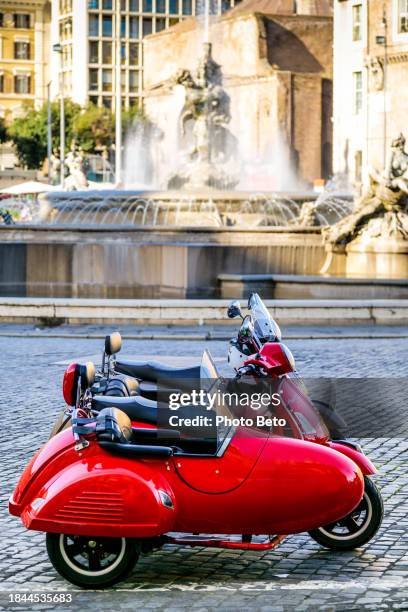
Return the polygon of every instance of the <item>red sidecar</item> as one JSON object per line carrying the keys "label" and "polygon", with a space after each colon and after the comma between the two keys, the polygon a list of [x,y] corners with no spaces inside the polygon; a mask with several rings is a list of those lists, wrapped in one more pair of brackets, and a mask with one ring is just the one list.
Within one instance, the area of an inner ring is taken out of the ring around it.
{"label": "red sidecar", "polygon": [[[228,425],[225,407],[216,409],[224,416],[224,426],[218,428],[214,442],[178,440],[167,446],[153,430],[131,429],[129,418],[117,409],[106,409],[98,416],[95,432],[78,444],[71,429],[63,431],[48,442],[29,463],[10,500],[9,512],[20,517],[26,528],[47,532],[47,546],[50,558],[57,570],[74,584],[96,588],[116,582],[132,568],[140,552],[167,542],[259,549],[274,546],[284,535],[310,530],[323,545],[331,529],[343,519],[355,520],[357,538],[342,540],[344,548],[361,543],[361,526],[352,514],[363,507],[367,517],[376,505],[369,498],[370,508],[363,505],[367,495],[366,476],[376,470],[363,454],[350,446],[330,445],[313,407],[308,419],[307,404],[301,407],[302,419],[287,411],[288,421],[292,429],[292,437],[235,423]],[[171,532],[218,534],[240,534],[241,540],[185,538],[170,537]],[[249,534],[276,534],[265,543],[256,543]],[[302,434],[302,423],[306,422],[308,431]],[[326,534],[318,532],[325,525]]]}

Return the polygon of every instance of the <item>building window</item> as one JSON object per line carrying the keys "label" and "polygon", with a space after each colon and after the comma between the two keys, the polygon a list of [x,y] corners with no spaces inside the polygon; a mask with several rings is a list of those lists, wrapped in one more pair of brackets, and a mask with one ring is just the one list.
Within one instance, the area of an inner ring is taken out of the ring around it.
{"label": "building window", "polygon": [[191,15],[192,13],[192,0],[183,0],[183,14],[186,15]]}
{"label": "building window", "polygon": [[0,27],[3,27],[3,13],[0,13]]}
{"label": "building window", "polygon": [[99,63],[99,43],[96,41],[91,41],[89,44],[89,63],[95,64]]}
{"label": "building window", "polygon": [[16,41],[14,44],[14,59],[21,60],[29,60],[30,58],[30,45],[28,42],[22,41]]}
{"label": "building window", "polygon": [[90,69],[89,72],[89,89],[92,90],[98,90],[98,70],[96,69]]}
{"label": "building window", "polygon": [[357,4],[352,6],[352,12],[353,34],[353,41],[360,41],[362,38],[362,4]]}
{"label": "building window", "polygon": [[139,10],[139,0],[129,0],[129,11],[132,12],[138,12]]}
{"label": "building window", "polygon": [[29,94],[30,92],[30,76],[26,75],[15,75],[14,80],[14,89],[15,93],[20,94]]}
{"label": "building window", "polygon": [[126,17],[122,16],[121,19],[121,38],[126,38]]}
{"label": "building window", "polygon": [[103,10],[112,10],[112,0],[102,0],[102,6]]}
{"label": "building window", "polygon": [[408,0],[398,0],[398,33],[404,34],[408,32]]}
{"label": "building window", "polygon": [[103,91],[112,91],[112,70],[103,69],[102,72],[102,87]]}
{"label": "building window", "polygon": [[153,4],[152,0],[143,0],[143,12],[147,13],[151,13],[153,9]]}
{"label": "building window", "polygon": [[165,0],[156,0],[156,12],[159,13],[164,13],[166,12],[165,7]]}
{"label": "building window", "polygon": [[112,37],[112,17],[110,16],[103,16],[102,23],[102,36],[107,37]]}
{"label": "building window", "polygon": [[152,19],[150,18],[144,18],[143,21],[143,36],[146,36],[152,33]]}
{"label": "building window", "polygon": [[165,18],[157,18],[156,21],[156,32],[159,32],[165,29]]}
{"label": "building window", "polygon": [[136,71],[131,71],[133,70],[129,71],[129,92],[137,92],[138,88],[138,72]]}
{"label": "building window", "polygon": [[362,179],[362,152],[361,150],[357,150],[356,152],[355,150],[355,180],[357,183],[361,183]]}
{"label": "building window", "polygon": [[110,110],[111,110],[112,106],[112,98],[110,97],[103,97],[102,99],[102,103],[104,107]]}
{"label": "building window", "polygon": [[362,97],[363,93],[362,86],[362,72],[353,72],[354,88],[354,114],[359,114],[362,109]]}
{"label": "building window", "polygon": [[99,32],[99,19],[97,15],[90,15],[89,18],[89,35],[92,36],[98,36]]}
{"label": "building window", "polygon": [[16,13],[18,14],[14,14],[14,24],[15,28],[24,29],[29,29],[30,27],[30,15],[28,14],[24,14]]}
{"label": "building window", "polygon": [[138,19],[135,17],[130,17],[129,20],[129,38],[137,39],[138,37]]}
{"label": "building window", "polygon": [[138,44],[133,43],[129,43],[129,64],[132,65],[137,65],[138,63]]}
{"label": "building window", "polygon": [[69,13],[73,12],[72,11],[72,0],[60,0],[59,6],[59,10],[60,14]]}
{"label": "building window", "polygon": [[4,93],[4,74],[0,74],[0,93]]}
{"label": "building window", "polygon": [[113,43],[104,41],[102,44],[102,63],[105,64],[112,64],[112,44]]}
{"label": "building window", "polygon": [[173,14],[177,14],[178,12],[178,0],[169,0],[169,13]]}
{"label": "building window", "polygon": [[99,8],[99,0],[88,0],[88,9],[91,10],[98,10]]}

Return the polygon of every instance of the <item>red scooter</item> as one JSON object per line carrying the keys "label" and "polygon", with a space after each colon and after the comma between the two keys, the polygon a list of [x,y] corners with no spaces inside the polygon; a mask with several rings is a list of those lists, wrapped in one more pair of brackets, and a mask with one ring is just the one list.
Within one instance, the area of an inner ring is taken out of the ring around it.
{"label": "red scooter", "polygon": [[[167,543],[249,550],[263,550],[275,547],[286,535],[306,531],[317,541],[332,548],[347,549],[362,545],[372,537],[381,523],[382,513],[381,497],[369,476],[377,470],[360,450],[346,443],[331,443],[317,412],[297,383],[285,375],[284,357],[290,367],[288,354],[280,347],[280,382],[279,422],[277,426],[260,427],[236,420],[224,402],[216,402],[208,413],[212,415],[211,439],[190,439],[183,433],[142,426],[152,421],[145,409],[133,415],[138,426],[133,425],[126,414],[116,408],[104,408],[96,415],[91,411],[90,375],[83,366],[76,377],[71,375],[72,395],[78,395],[70,429],[58,433],[34,456],[21,477],[9,502],[10,513],[19,516],[26,528],[46,532],[48,555],[58,572],[73,583],[86,588],[106,587],[118,581],[131,571],[139,555]],[[242,376],[267,375],[266,369],[275,367],[266,345],[245,364]],[[202,380],[217,382],[218,375],[207,351],[201,365]],[[252,335],[251,325],[243,325],[243,339]],[[261,542],[254,536],[271,533]]]}

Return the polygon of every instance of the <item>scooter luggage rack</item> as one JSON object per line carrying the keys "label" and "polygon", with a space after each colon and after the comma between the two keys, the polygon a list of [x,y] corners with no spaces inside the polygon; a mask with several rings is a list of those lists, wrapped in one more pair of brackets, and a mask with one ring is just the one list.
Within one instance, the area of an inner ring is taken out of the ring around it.
{"label": "scooter luggage rack", "polygon": [[278,535],[274,536],[269,536],[268,540],[263,542],[239,541],[235,541],[231,539],[215,538],[210,538],[195,536],[185,536],[181,537],[165,536],[166,543],[181,545],[185,545],[193,547],[197,546],[230,549],[234,549],[258,551],[274,549],[288,536],[286,535]]}

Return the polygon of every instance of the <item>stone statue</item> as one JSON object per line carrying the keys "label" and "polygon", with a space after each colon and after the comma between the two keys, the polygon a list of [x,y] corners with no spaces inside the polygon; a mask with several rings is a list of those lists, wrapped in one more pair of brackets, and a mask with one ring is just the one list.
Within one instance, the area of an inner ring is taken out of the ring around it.
{"label": "stone statue", "polygon": [[84,157],[82,149],[78,149],[75,141],[73,139],[70,150],[65,160],[65,164],[68,169],[69,173],[65,180],[65,186],[68,191],[73,191],[86,189],[88,187],[88,183],[84,169]]}
{"label": "stone statue", "polygon": [[334,245],[347,244],[363,231],[378,232],[378,223],[370,223],[371,230],[367,230],[368,224],[374,219],[382,219],[381,234],[384,237],[390,236],[397,227],[404,236],[408,227],[408,218],[406,214],[408,202],[408,154],[405,150],[405,138],[401,133],[396,140],[392,141],[390,158],[386,168],[382,173],[372,170],[369,175],[369,185],[367,190],[357,202],[353,213],[331,227],[323,228],[323,235],[326,243]]}
{"label": "stone statue", "polygon": [[316,206],[316,202],[304,202],[301,207],[299,216],[297,218],[290,221],[289,224],[304,227],[309,227],[316,226],[320,225],[319,221],[317,217]]}
{"label": "stone statue", "polygon": [[365,64],[368,69],[371,79],[372,87],[375,91],[379,91],[383,90],[384,84],[384,73],[383,62],[380,58],[376,57],[367,57]]}
{"label": "stone statue", "polygon": [[60,161],[58,149],[54,149],[52,154],[50,158],[50,162],[49,175],[51,179],[52,185],[58,185],[60,182],[61,163]]}
{"label": "stone statue", "polygon": [[184,88],[185,96],[184,104],[179,118],[181,135],[185,138],[188,134],[188,128],[192,123],[191,132],[193,145],[187,153],[187,163],[170,178],[169,188],[190,187],[208,187],[229,188],[235,186],[238,181],[235,177],[229,176],[221,167],[228,159],[234,146],[227,146],[233,142],[233,137],[226,128],[231,119],[230,110],[230,100],[228,95],[222,87],[222,77],[220,67],[213,59],[211,55],[211,43],[205,43],[203,55],[199,62],[195,75],[188,70],[183,69],[178,72],[174,80],[174,85],[180,85]]}

